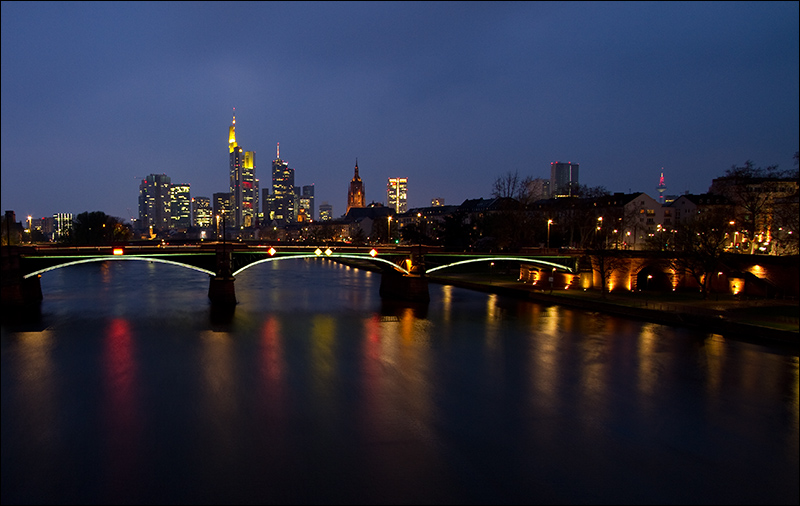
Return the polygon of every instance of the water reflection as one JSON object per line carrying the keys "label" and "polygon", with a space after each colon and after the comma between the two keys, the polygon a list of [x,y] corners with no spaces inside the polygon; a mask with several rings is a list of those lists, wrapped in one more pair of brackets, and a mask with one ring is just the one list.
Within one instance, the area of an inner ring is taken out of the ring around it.
{"label": "water reflection", "polygon": [[245,272],[235,281],[239,303],[222,323],[209,322],[208,278],[157,264],[122,261],[108,267],[93,266],[43,277],[45,331],[33,332],[3,325],[3,502],[124,502],[508,502],[683,502],[796,502],[798,466],[798,361],[795,353],[727,340],[718,336],[560,307],[542,305],[433,284],[429,306],[379,300],[379,276],[323,260],[264,263]]}
{"label": "water reflection", "polygon": [[[103,339],[104,349],[101,361],[104,370],[103,383],[105,394],[105,407],[103,415],[105,422],[105,458],[108,476],[109,492],[118,502],[131,495],[133,483],[129,480],[120,478],[135,475],[140,468],[142,458],[140,454],[142,425],[141,414],[142,408],[139,396],[138,375],[134,340],[129,322],[122,318],[114,318],[108,321]],[[108,278],[104,275],[103,282],[107,284]]]}

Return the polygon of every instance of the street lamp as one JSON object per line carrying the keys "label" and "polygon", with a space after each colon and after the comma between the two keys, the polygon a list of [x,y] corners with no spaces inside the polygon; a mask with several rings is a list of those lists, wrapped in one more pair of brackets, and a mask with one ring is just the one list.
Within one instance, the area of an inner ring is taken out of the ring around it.
{"label": "street lamp", "polygon": [[553,223],[553,221],[552,219],[548,219],[547,224],[547,247],[548,251],[550,247],[550,227]]}
{"label": "street lamp", "polygon": [[388,214],[387,219],[388,222],[387,227],[387,243],[391,243],[391,226],[392,216]]}

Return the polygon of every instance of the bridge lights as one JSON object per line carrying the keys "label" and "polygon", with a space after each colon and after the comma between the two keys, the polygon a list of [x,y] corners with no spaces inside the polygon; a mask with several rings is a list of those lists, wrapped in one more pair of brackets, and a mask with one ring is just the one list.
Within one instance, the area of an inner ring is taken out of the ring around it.
{"label": "bridge lights", "polygon": [[330,256],[333,252],[330,248],[327,248],[325,251],[326,256]]}
{"label": "bridge lights", "polygon": [[123,248],[114,248],[113,251],[113,255],[123,255],[124,253],[124,252]]}
{"label": "bridge lights", "polygon": [[314,252],[316,256],[320,256],[323,253],[321,249],[319,248],[317,248]]}
{"label": "bridge lights", "polygon": [[272,247],[267,251],[270,256],[274,256],[274,255],[276,252],[276,250]]}
{"label": "bridge lights", "polygon": [[374,258],[376,256],[377,256],[378,253],[374,248],[370,250],[369,254]]}

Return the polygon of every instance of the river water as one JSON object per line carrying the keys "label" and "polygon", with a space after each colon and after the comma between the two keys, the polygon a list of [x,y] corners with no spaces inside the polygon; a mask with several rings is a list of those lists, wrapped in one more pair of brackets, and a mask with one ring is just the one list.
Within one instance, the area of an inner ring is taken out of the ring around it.
{"label": "river water", "polygon": [[380,275],[317,259],[263,263],[242,273],[236,281],[238,304],[229,322],[209,313],[207,275],[178,267],[142,262],[110,262],[75,266],[43,274],[42,323],[2,326],[2,503],[528,503],[798,503],[798,351],[728,340],[721,336],[432,284],[428,307],[388,305],[378,298]]}

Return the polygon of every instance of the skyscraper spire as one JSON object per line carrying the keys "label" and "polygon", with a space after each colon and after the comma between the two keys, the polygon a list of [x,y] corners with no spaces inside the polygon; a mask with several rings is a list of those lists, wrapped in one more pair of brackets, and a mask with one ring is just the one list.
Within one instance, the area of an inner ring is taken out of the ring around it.
{"label": "skyscraper spire", "polygon": [[278,141],[277,146],[276,159],[280,160],[279,146],[279,142]]}
{"label": "skyscraper spire", "polygon": [[229,152],[232,153],[234,148],[238,146],[235,139],[235,106],[233,109],[233,118],[231,126],[229,128]]}

